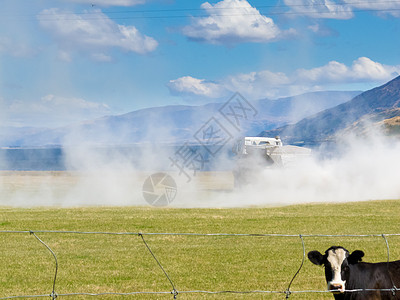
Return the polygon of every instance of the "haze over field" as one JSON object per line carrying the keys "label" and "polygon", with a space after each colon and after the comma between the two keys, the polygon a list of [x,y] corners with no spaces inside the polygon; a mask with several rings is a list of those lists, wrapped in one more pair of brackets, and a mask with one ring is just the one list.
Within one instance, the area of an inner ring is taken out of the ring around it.
{"label": "haze over field", "polygon": [[[5,0],[2,5],[0,35],[0,147],[47,147],[56,145],[63,150],[62,161],[66,168],[78,173],[55,176],[0,176],[0,205],[146,205],[141,193],[144,179],[152,172],[171,171],[178,184],[178,196],[171,205],[182,207],[219,207],[286,204],[290,203],[352,201],[400,197],[397,180],[400,167],[398,133],[400,65],[398,33],[400,29],[400,1],[373,0],[351,1],[264,1],[229,0],[213,1],[126,1],[47,0],[43,1]],[[267,170],[256,176],[252,185],[232,191],[232,178],[227,174],[188,181],[170,160],[187,141],[198,142],[206,124],[219,125],[224,143],[218,158],[211,162],[228,172],[234,164],[227,154],[233,140],[239,135],[263,133],[267,135],[280,134],[291,142],[309,142],[317,136],[317,145],[341,130],[335,145],[315,147],[313,157],[292,168]],[[236,124],[227,118],[228,110],[221,115],[222,108],[237,91],[246,100],[235,104],[245,104],[251,120],[246,124]],[[9,170],[13,165],[8,152],[0,150],[0,167]],[[368,92],[367,103],[354,96],[374,88],[381,93]],[[21,155],[17,164],[23,167],[32,162],[32,157]],[[141,149],[119,148],[139,144]],[[390,90],[382,85],[391,80]],[[213,186],[214,191],[207,191],[207,186]],[[374,124],[371,128],[362,124]]]}
{"label": "haze over field", "polygon": [[[53,173],[18,172],[14,173],[0,172],[0,204],[8,206],[55,206],[128,205],[148,205],[143,196],[145,178],[156,172],[167,172],[177,183],[177,193],[169,207],[236,207],[271,206],[315,202],[328,203],[382,199],[398,199],[400,195],[400,188],[398,184],[398,171],[400,167],[398,156],[400,145],[398,139],[391,140],[377,133],[367,139],[350,136],[343,139],[332,157],[322,159],[328,149],[314,149],[313,156],[291,167],[266,169],[250,178],[251,183],[240,188],[233,188],[233,177],[231,172],[200,172],[195,175],[187,170],[190,180],[174,166],[165,167],[169,157],[174,157],[172,152],[147,152],[140,157],[142,167],[134,166],[123,156],[115,156],[111,159],[105,154],[89,148],[68,149],[67,158],[71,167],[80,171]],[[217,162],[229,170],[234,161],[221,159]]]}

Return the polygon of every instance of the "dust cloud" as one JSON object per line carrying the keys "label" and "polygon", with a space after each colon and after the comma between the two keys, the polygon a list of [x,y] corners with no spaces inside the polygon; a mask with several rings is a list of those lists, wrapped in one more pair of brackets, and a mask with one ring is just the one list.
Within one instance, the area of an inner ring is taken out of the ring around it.
{"label": "dust cloud", "polygon": [[399,173],[400,165],[400,141],[388,138],[378,134],[367,138],[359,138],[352,136],[345,136],[327,158],[326,147],[314,149],[311,157],[300,161],[296,164],[286,168],[266,168],[262,171],[254,174],[250,184],[229,192],[224,192],[202,200],[190,201],[188,197],[177,202],[173,205],[187,207],[233,207],[276,206],[309,203],[331,203],[391,199],[400,199]]}
{"label": "dust cloud", "polygon": [[334,149],[323,147],[313,149],[312,156],[286,168],[266,168],[257,173],[251,174],[250,183],[239,188],[235,187],[231,170],[235,163],[235,159],[228,155],[219,157],[219,162],[212,163],[216,170],[186,175],[171,164],[170,158],[174,155],[172,148],[149,145],[143,147],[140,153],[129,151],[110,152],[109,148],[85,144],[84,140],[79,140],[79,147],[67,147],[63,149],[68,171],[50,172],[14,172],[6,171],[0,172],[0,205],[21,207],[44,206],[69,207],[84,206],[149,206],[143,195],[143,184],[148,176],[156,172],[166,172],[176,181],[177,188],[169,207],[187,208],[264,207],[317,202],[322,203],[331,203],[383,199],[400,199],[399,175],[400,165],[400,141],[376,134],[367,138],[360,138],[348,136],[341,139]]}

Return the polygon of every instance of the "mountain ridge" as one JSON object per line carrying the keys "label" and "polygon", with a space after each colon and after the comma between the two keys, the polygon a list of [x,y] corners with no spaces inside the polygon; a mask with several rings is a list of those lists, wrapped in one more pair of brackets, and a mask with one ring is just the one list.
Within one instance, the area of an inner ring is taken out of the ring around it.
{"label": "mountain ridge", "polygon": [[355,123],[360,122],[357,127],[366,126],[367,120],[371,120],[375,123],[379,123],[390,117],[396,117],[397,108],[400,108],[400,76],[399,76],[380,86],[364,92],[349,101],[327,109],[309,117],[305,118],[294,124],[284,126],[276,129],[263,131],[258,135],[263,136],[274,136],[279,135],[281,138],[289,143],[300,143],[317,144],[329,140],[335,140],[335,136],[340,132],[348,131],[351,126],[355,127]]}
{"label": "mountain ridge", "polygon": [[[224,103],[209,103],[200,106],[180,105],[171,105],[142,109],[119,115],[106,116],[72,125],[51,129],[32,129],[24,131],[15,131],[9,130],[0,136],[0,146],[32,147],[74,145],[74,143],[87,142],[104,145],[130,144],[146,142],[181,143],[187,140],[193,140],[193,135],[212,117],[219,115],[219,110]],[[273,129],[299,120],[308,115],[350,100],[356,94],[360,91],[324,91],[303,94],[291,97],[280,98],[276,100],[262,99],[251,102],[257,111],[257,115],[243,126],[241,135],[255,135],[264,129]]]}

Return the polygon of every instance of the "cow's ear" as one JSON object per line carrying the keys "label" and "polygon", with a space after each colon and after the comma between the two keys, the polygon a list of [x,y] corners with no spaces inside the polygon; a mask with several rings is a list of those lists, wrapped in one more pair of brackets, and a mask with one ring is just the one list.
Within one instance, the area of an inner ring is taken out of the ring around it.
{"label": "cow's ear", "polygon": [[355,250],[349,255],[348,260],[349,264],[356,264],[360,261],[362,261],[362,257],[364,256],[364,252],[360,250]]}
{"label": "cow's ear", "polygon": [[313,264],[318,265],[322,265],[324,261],[324,257],[320,252],[315,250],[316,251],[312,251],[308,252],[308,258]]}

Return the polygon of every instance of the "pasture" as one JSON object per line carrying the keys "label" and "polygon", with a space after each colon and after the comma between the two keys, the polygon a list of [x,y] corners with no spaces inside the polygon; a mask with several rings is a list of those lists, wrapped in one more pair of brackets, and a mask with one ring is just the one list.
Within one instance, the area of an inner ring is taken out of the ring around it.
{"label": "pasture", "polygon": [[[387,200],[336,204],[308,204],[278,207],[227,209],[199,209],[131,207],[35,208],[0,207],[0,296],[50,294],[52,290],[55,262],[50,252],[30,233],[4,233],[8,230],[44,230],[96,232],[195,233],[271,234],[306,235],[315,234],[328,235],[395,234],[400,232],[400,200]],[[145,235],[144,239],[166,271],[178,291],[251,291],[255,290],[276,291],[285,291],[302,262],[303,250],[300,237],[266,236],[235,236]],[[58,294],[75,293],[139,292],[172,291],[171,285],[139,235],[78,234],[74,233],[40,233],[36,235],[53,250],[58,260],[58,271],[55,290]],[[306,252],[316,249],[322,251],[333,245],[341,245],[350,250],[362,249],[365,253],[364,261],[387,261],[387,250],[385,240],[381,237],[321,237],[303,237]],[[306,261],[291,286],[291,291],[326,290],[323,269]],[[244,294],[226,293],[220,294],[180,293],[176,299],[285,299],[285,294]],[[142,295],[124,296],[61,296],[57,299],[173,299],[172,294]],[[391,260],[400,259],[400,236],[389,236],[388,240]],[[334,299],[329,293],[292,293],[288,299]]]}

